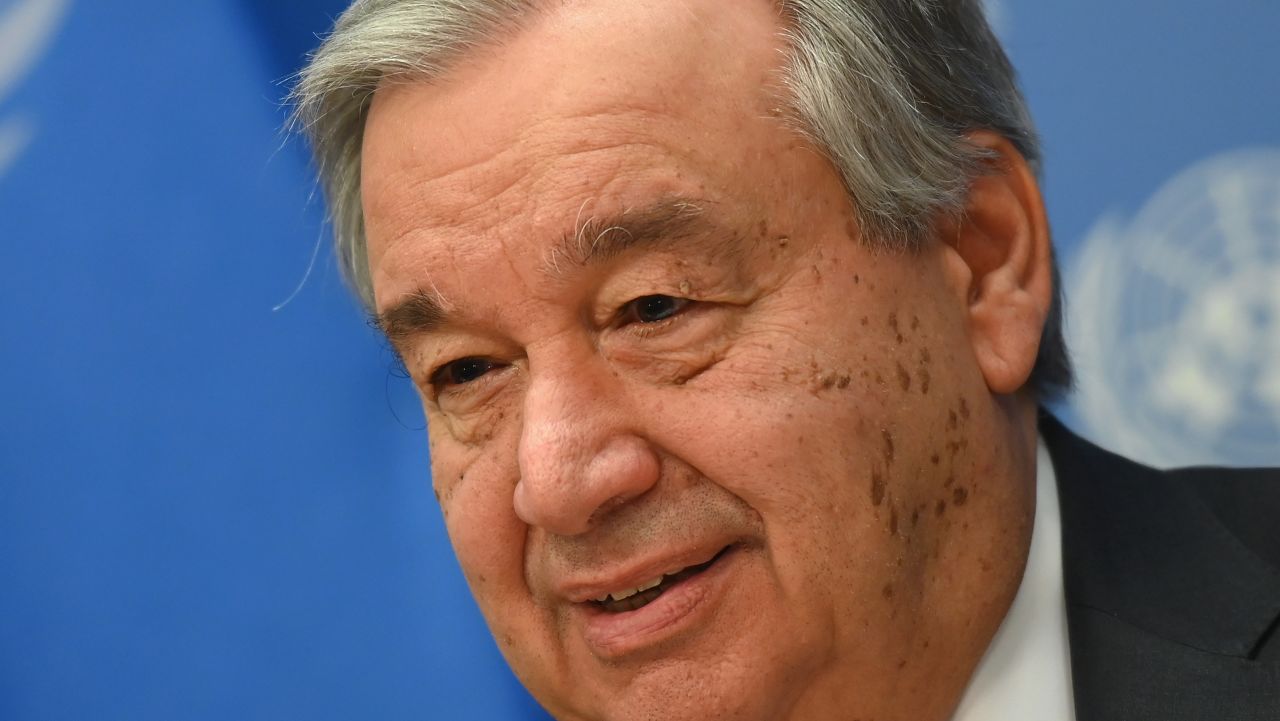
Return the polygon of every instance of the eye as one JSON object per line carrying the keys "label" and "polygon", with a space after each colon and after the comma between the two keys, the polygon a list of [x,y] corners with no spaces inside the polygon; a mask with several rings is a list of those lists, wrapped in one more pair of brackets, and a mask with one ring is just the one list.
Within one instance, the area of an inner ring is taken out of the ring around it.
{"label": "eye", "polygon": [[448,363],[442,366],[433,373],[430,379],[431,383],[437,387],[463,385],[475,381],[497,367],[496,363],[487,359],[475,357],[466,357]]}
{"label": "eye", "polygon": [[679,313],[689,305],[691,301],[687,299],[658,294],[639,297],[633,300],[622,308],[622,319],[624,323],[635,322],[648,324],[662,321],[672,317]]}

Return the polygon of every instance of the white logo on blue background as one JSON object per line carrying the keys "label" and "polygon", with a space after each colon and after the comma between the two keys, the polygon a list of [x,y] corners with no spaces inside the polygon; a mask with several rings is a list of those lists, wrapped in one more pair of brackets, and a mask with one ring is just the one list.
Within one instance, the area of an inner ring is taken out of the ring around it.
{"label": "white logo on blue background", "polygon": [[1199,464],[1280,465],[1280,149],[1256,149],[1215,156],[1186,170],[1161,188],[1130,222],[1106,218],[1090,232],[1068,270],[1068,334],[1080,383],[1073,404],[1086,424],[1086,433],[1114,450],[1155,466],[1177,466]]}
{"label": "white logo on blue background", "polygon": [[[0,103],[4,102],[45,53],[70,4],[70,0],[15,0],[0,9]],[[8,169],[35,136],[35,123],[32,118],[20,114],[7,117],[0,115],[0,176]]]}

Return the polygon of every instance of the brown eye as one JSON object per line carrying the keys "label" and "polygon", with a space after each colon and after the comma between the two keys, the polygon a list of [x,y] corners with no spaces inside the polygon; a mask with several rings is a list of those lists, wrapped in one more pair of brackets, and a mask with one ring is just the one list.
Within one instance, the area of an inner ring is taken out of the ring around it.
{"label": "brown eye", "polygon": [[437,386],[463,385],[476,380],[497,367],[495,363],[484,358],[468,357],[450,362],[441,367],[432,375],[431,382]]}
{"label": "brown eye", "polygon": [[624,307],[624,321],[644,323],[655,323],[669,318],[680,312],[691,302],[687,299],[658,294],[645,296],[633,300]]}

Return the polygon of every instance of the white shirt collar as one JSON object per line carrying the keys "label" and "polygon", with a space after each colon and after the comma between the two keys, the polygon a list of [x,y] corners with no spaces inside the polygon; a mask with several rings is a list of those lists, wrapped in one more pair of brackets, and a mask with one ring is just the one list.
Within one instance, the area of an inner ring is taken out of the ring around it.
{"label": "white shirt collar", "polygon": [[979,664],[951,721],[1074,721],[1061,549],[1061,525],[1054,469],[1044,442],[1040,438],[1037,451],[1036,507],[1032,538],[1026,570],[1012,606]]}

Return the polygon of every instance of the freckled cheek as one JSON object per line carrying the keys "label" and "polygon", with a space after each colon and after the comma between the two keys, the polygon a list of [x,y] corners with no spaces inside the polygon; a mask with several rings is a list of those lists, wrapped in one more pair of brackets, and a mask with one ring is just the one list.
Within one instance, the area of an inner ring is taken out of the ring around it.
{"label": "freckled cheek", "polygon": [[814,507],[812,498],[857,470],[852,449],[858,446],[869,401],[839,377],[830,382],[830,391],[815,390],[808,370],[804,370],[804,380],[790,381],[785,368],[753,358],[732,355],[685,387],[656,395],[651,408],[655,419],[652,423],[672,447],[715,481],[730,486],[752,505],[763,504],[788,513],[795,509]]}
{"label": "freckled cheek", "polygon": [[791,601],[806,606],[848,609],[867,605],[865,599],[879,599],[880,586],[870,587],[871,579],[883,579],[886,568],[894,568],[902,552],[901,542],[889,528],[893,502],[886,490],[880,506],[874,505],[871,453],[862,440],[861,422],[856,414],[793,408],[778,418],[764,409],[743,414],[760,420],[741,426],[731,445],[740,452],[737,456],[722,455],[718,463],[708,464],[707,475],[723,483],[761,516],[780,588]]}

